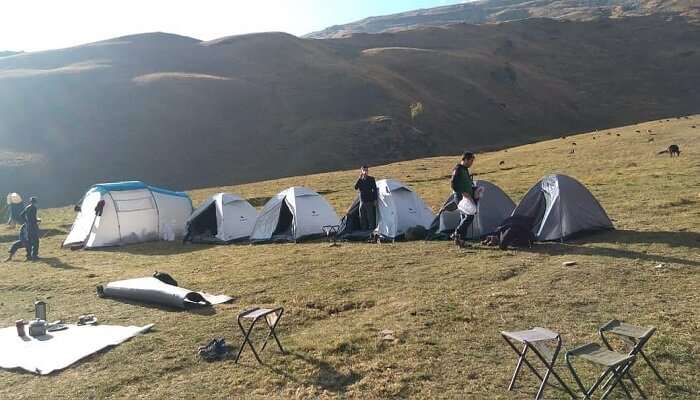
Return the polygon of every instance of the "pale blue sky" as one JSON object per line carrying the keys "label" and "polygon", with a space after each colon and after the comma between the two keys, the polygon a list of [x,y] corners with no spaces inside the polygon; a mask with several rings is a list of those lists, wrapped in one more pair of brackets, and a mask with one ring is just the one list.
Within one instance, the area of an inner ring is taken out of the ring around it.
{"label": "pale blue sky", "polygon": [[301,35],[333,25],[347,23],[366,17],[464,2],[456,0],[195,0],[0,0],[0,50],[18,50],[31,51],[60,48],[136,33],[159,31],[179,34],[205,40],[236,34],[266,31],[280,31]]}

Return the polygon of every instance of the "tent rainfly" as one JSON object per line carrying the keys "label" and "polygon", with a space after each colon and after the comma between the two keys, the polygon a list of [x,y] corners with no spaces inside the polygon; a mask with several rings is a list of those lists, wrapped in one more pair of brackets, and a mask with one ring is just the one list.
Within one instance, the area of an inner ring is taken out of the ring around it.
{"label": "tent rainfly", "polygon": [[184,235],[185,223],[192,211],[192,203],[187,193],[171,191],[147,185],[139,181],[96,184],[89,189],[75,210],[79,212],[68,236],[62,246],[81,247],[86,249],[122,245],[171,238],[180,238]]}
{"label": "tent rainfly", "polygon": [[186,224],[186,239],[196,243],[227,243],[249,239],[257,219],[257,211],[250,203],[237,195],[225,193],[218,193],[207,200],[193,212]]}
{"label": "tent rainfly", "polygon": [[513,214],[532,218],[535,222],[533,230],[537,240],[544,241],[564,239],[578,233],[601,230],[614,229],[613,225],[605,211],[597,200],[584,185],[573,178],[564,175],[554,174],[543,178],[527,192],[513,212]]}
{"label": "tent rainfly", "polygon": [[[480,199],[477,203],[477,211],[474,220],[469,228],[467,236],[468,239],[477,239],[494,232],[505,219],[510,216],[516,205],[510,198],[500,187],[488,181],[480,180],[475,182],[476,188],[482,188],[483,192]],[[430,231],[439,236],[443,236],[453,233],[460,221],[460,213],[457,209],[457,203],[454,198],[451,194],[440,210],[437,217],[433,221]]]}
{"label": "tent rainfly", "polygon": [[[378,196],[376,233],[386,239],[396,239],[402,237],[408,229],[417,226],[421,226],[428,229],[434,218],[434,214],[421,198],[407,186],[399,181],[389,179],[377,180]],[[368,237],[371,232],[359,230],[359,195],[354,201],[342,221],[339,236],[346,239],[363,239]]]}
{"label": "tent rainfly", "polygon": [[312,190],[304,187],[291,187],[277,194],[268,201],[259,215],[251,236],[251,241],[255,242],[268,241],[296,241],[322,236],[324,226],[338,225],[338,217],[331,205],[320,195]]}

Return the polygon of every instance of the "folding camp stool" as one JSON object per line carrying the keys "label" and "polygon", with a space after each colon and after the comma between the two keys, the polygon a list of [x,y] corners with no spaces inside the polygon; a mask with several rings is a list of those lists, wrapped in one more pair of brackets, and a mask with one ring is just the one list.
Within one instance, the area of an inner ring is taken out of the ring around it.
{"label": "folding camp stool", "polygon": [[[561,336],[557,333],[545,328],[537,327],[527,330],[510,332],[505,330],[501,332],[502,337],[519,357],[515,370],[509,385],[508,390],[512,390],[523,363],[534,373],[541,382],[540,386],[534,399],[539,399],[543,396],[544,389],[550,374],[554,375],[555,379],[560,383],[566,392],[573,398],[575,398],[574,394],[554,370],[554,365],[561,349],[562,343]],[[545,365],[546,371],[543,377],[532,365],[526,358],[527,353],[531,348],[536,357]],[[546,345],[553,342],[557,343],[553,351]],[[517,348],[514,342],[522,343],[524,345],[521,351]]]}
{"label": "folding camp stool", "polygon": [[[257,321],[261,319],[264,319],[269,329],[269,332],[266,337],[260,351],[264,350],[270,337],[273,337],[283,355],[285,352],[276,334],[275,329],[283,314],[284,310],[282,307],[272,309],[262,308],[255,308],[238,313],[237,322],[239,327],[244,337],[244,341],[239,350],[235,359],[235,363],[237,363],[246,344],[248,344],[256,358],[258,362],[262,364],[262,362],[253,344],[250,339],[250,334]],[[252,322],[247,330],[243,327],[242,320],[244,319],[252,320]]]}
{"label": "folding camp stool", "polygon": [[322,229],[326,236],[331,246],[337,246],[337,242],[336,244],[338,234],[340,229],[340,225],[326,225],[322,227]]}
{"label": "folding camp stool", "polygon": [[[628,372],[635,360],[635,355],[622,354],[606,349],[596,343],[589,343],[566,352],[565,357],[566,362],[578,386],[583,394],[585,399],[591,399],[592,394],[600,387],[602,382],[611,374],[612,378],[600,400],[605,399],[619,383],[628,398],[631,398],[629,391],[621,380]],[[600,375],[593,385],[586,389],[572,365],[572,358],[581,358],[591,363],[605,367],[605,371]]]}
{"label": "folding camp stool", "polygon": [[[629,355],[640,355],[651,369],[661,383],[666,384],[666,382],[655,367],[643,352],[643,348],[656,331],[655,327],[642,327],[625,323],[617,320],[611,320],[599,328],[599,334],[603,342],[608,349],[614,351],[605,335],[606,333],[610,335],[615,335],[621,339],[628,347]],[[632,372],[630,372],[626,375],[641,394],[642,392],[631,373]],[[604,387],[610,382],[609,378]]]}

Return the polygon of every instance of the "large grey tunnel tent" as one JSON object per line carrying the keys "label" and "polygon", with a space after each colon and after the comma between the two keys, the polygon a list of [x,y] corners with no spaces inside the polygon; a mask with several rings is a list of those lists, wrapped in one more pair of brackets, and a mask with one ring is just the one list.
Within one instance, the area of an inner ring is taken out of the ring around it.
{"label": "large grey tunnel tent", "polygon": [[543,241],[564,239],[578,233],[602,230],[613,229],[614,227],[603,207],[584,185],[572,178],[564,175],[555,174],[544,177],[528,191],[513,212],[513,215],[518,215],[533,218],[535,224],[533,230],[537,240]]}
{"label": "large grey tunnel tent", "polygon": [[[434,217],[432,211],[416,193],[407,186],[399,181],[388,179],[377,181],[378,194],[377,217],[375,232],[382,237],[390,239],[395,239],[404,235],[409,228],[420,226],[428,229]],[[339,237],[346,239],[366,239],[371,232],[359,230],[359,195],[353,202],[341,224]]]}
{"label": "large grey tunnel tent", "polygon": [[138,181],[95,184],[84,196],[80,205],[76,208],[79,212],[69,234],[62,246],[79,247],[87,249],[138,243],[169,238],[183,238],[185,227],[185,222],[192,212],[192,201],[186,193],[167,190],[148,185]]}
{"label": "large grey tunnel tent", "polygon": [[[515,204],[507,194],[496,185],[488,181],[480,180],[475,182],[476,188],[482,188],[483,192],[480,199],[477,203],[477,212],[467,234],[467,239],[477,239],[494,232],[499,225],[508,217],[509,217],[515,208]],[[433,221],[431,228],[433,235],[438,237],[443,236],[447,236],[454,232],[460,221],[460,213],[457,209],[457,201],[456,203],[452,194],[441,208],[437,216]]]}
{"label": "large grey tunnel tent", "polygon": [[323,226],[338,225],[338,217],[331,205],[319,194],[310,189],[302,187],[291,187],[279,193],[268,201],[259,215],[251,236],[251,241],[255,242],[274,241],[297,241],[321,236],[323,232]]}
{"label": "large grey tunnel tent", "polygon": [[207,200],[193,212],[187,222],[186,239],[194,243],[227,243],[249,239],[257,219],[257,212],[251,204],[239,196],[226,193],[218,193]]}

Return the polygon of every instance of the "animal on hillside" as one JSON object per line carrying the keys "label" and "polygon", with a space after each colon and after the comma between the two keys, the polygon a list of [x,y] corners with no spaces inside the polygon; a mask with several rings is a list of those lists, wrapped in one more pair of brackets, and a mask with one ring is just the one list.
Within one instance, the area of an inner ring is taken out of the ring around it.
{"label": "animal on hillside", "polygon": [[636,133],[641,133],[641,131],[639,130],[635,130]]}
{"label": "animal on hillside", "polygon": [[694,129],[697,127],[694,125],[691,127]]}
{"label": "animal on hillside", "polygon": [[593,136],[593,140],[596,140],[596,138],[597,137]]}
{"label": "animal on hillside", "polygon": [[576,149],[572,148],[569,153],[570,154],[575,154],[575,150]]}
{"label": "animal on hillside", "polygon": [[619,137],[621,136],[620,133],[617,133],[616,136]]}
{"label": "animal on hillside", "polygon": [[654,138],[649,138],[648,141],[649,143],[654,141]]}
{"label": "animal on hillside", "polygon": [[647,132],[650,133],[653,131],[650,129],[649,128]]}
{"label": "animal on hillside", "polygon": [[505,161],[500,161],[499,164],[499,166],[503,166],[505,163]]}
{"label": "animal on hillside", "polygon": [[680,150],[678,145],[674,144],[672,144],[666,149],[656,154],[662,154],[669,153],[671,158],[672,157],[676,156],[676,157],[680,156]]}
{"label": "animal on hillside", "polygon": [[611,132],[607,132],[607,135],[611,135],[612,133]]}
{"label": "animal on hillside", "polygon": [[575,146],[576,146],[576,142],[572,142],[572,145]]}

